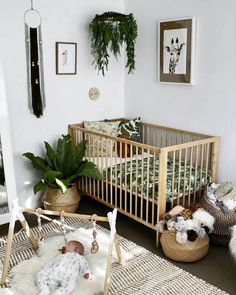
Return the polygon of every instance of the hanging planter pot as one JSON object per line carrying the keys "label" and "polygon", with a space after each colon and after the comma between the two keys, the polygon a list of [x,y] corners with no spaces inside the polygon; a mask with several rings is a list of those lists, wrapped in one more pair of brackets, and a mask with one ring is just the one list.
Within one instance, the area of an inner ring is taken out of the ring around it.
{"label": "hanging planter pot", "polygon": [[109,56],[108,50],[109,51],[114,54],[117,59],[120,54],[120,49],[125,42],[126,46],[126,52],[127,58],[126,67],[128,71],[128,74],[132,73],[135,69],[135,44],[138,33],[137,24],[132,14],[127,15],[115,12],[107,12],[101,15],[96,15],[90,24],[89,28],[91,35],[91,42],[92,54],[94,58],[93,63],[98,70],[98,72],[102,72],[103,77],[105,74],[105,70],[108,70]]}

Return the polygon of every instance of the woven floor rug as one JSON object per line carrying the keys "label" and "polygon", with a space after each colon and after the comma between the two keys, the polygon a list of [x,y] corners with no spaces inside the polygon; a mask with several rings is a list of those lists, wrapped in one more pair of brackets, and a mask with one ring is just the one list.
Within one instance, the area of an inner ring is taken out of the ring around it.
{"label": "woven floor rug", "polygon": [[[109,295],[172,295],[220,295],[218,294],[226,295],[227,293],[179,268],[147,250],[120,236],[120,245],[125,251],[131,254],[124,267],[114,262],[112,265],[112,272],[109,290]],[[21,261],[28,259],[35,255],[30,243],[23,232],[19,232],[14,239],[10,263],[10,269]],[[48,238],[52,236],[61,234],[60,229],[56,224],[51,223],[49,224],[44,224],[43,227],[44,237]],[[67,218],[66,221],[68,225],[75,227],[91,228],[91,223],[86,221],[73,218]],[[0,254],[1,260],[4,256],[5,240],[4,237],[0,242]],[[107,234],[107,230],[99,226],[98,236],[100,231]],[[0,289],[0,294],[8,294],[7,289]],[[33,233],[37,236],[38,232],[38,228],[33,228]]]}

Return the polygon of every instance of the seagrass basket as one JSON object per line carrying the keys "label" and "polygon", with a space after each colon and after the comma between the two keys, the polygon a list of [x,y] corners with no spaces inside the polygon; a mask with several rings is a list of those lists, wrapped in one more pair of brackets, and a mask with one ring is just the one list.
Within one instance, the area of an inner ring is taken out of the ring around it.
{"label": "seagrass basket", "polygon": [[226,213],[223,213],[220,208],[211,202],[210,202],[208,198],[205,194],[201,199],[201,203],[204,209],[208,212],[213,216],[215,217],[215,219],[214,228],[212,232],[209,236],[212,243],[215,244],[219,245],[228,246],[228,244],[230,240],[231,233],[230,231],[230,227],[236,224],[236,210],[234,209],[228,211],[230,212]]}
{"label": "seagrass basket", "polygon": [[164,231],[161,235],[160,241],[164,254],[169,258],[176,261],[185,262],[193,262],[197,261],[201,259],[207,254],[209,247],[209,239],[207,235],[202,239],[197,239],[193,242],[187,241],[187,243],[183,244],[176,242],[176,234],[173,232],[168,231]]}
{"label": "seagrass basket", "polygon": [[44,206],[45,209],[53,211],[64,211],[69,213],[73,213],[77,210],[80,200],[80,196],[78,190],[76,186],[71,186],[73,187],[68,188],[64,194],[62,193],[60,189],[53,188],[49,188],[49,187],[46,189],[42,199]]}

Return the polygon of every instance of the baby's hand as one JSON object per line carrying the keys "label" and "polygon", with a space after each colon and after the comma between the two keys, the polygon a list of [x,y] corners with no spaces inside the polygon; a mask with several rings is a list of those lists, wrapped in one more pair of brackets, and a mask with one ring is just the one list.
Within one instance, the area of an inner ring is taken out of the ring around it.
{"label": "baby's hand", "polygon": [[91,273],[85,273],[83,277],[86,279],[92,280],[93,277]]}

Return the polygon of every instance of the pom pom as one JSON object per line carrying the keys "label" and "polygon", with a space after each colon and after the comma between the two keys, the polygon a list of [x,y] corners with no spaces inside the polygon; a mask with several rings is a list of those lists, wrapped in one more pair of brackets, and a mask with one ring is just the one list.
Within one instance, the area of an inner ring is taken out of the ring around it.
{"label": "pom pom", "polygon": [[193,230],[188,230],[187,233],[187,239],[192,242],[196,240],[198,236],[196,231],[192,229]]}
{"label": "pom pom", "polygon": [[176,241],[181,244],[185,244],[187,241],[187,233],[185,232],[177,232],[176,235]]}

